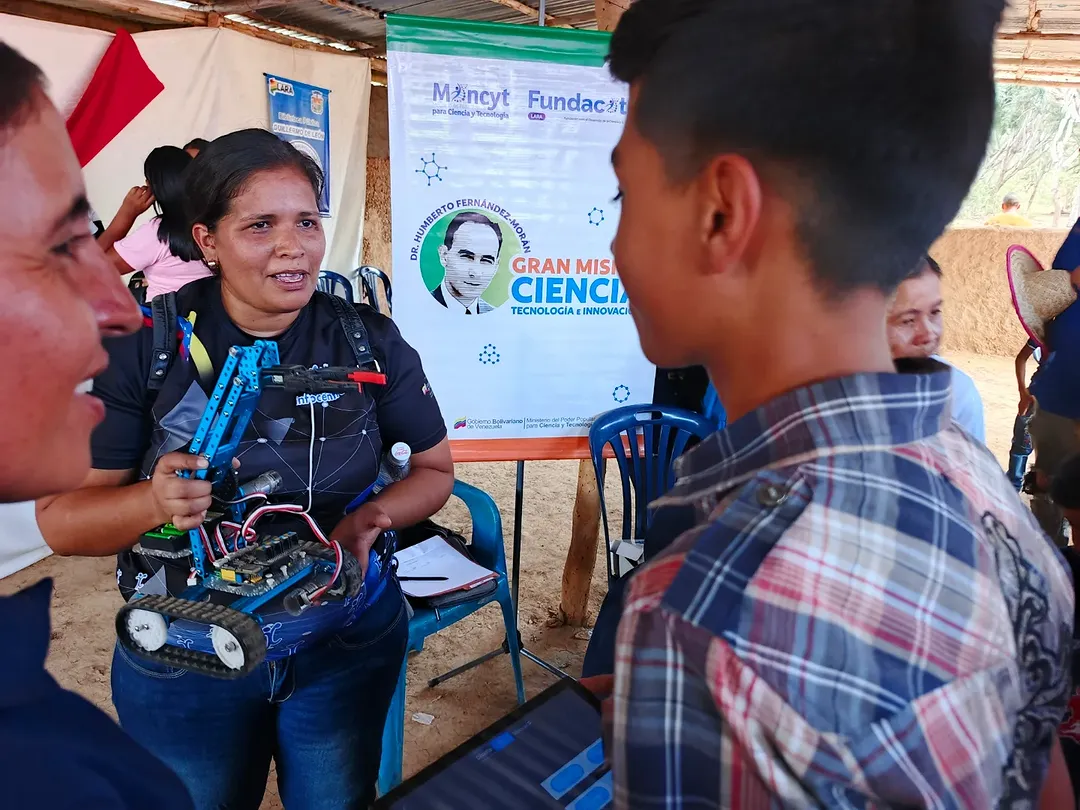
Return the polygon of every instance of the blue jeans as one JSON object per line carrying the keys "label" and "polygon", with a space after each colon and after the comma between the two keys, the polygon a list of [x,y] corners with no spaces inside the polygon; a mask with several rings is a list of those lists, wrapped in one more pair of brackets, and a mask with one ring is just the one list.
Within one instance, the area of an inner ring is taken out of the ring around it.
{"label": "blue jeans", "polygon": [[255,673],[233,682],[141,661],[117,645],[112,666],[113,700],[123,729],[177,773],[194,799],[195,810],[257,810],[262,800],[272,759],[276,762],[280,796],[286,810],[360,810],[374,801],[385,720],[405,656],[409,628],[404,603],[396,580],[349,629],[291,658],[265,664]]}

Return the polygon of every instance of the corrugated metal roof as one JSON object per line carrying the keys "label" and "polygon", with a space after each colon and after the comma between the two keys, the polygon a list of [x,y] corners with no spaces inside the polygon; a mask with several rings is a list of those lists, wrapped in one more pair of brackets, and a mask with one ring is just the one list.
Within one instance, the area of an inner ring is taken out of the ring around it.
{"label": "corrugated metal roof", "polygon": [[[305,29],[343,41],[358,40],[369,42],[381,49],[385,48],[385,23],[381,20],[362,16],[336,6],[330,6],[314,0],[301,0],[259,9],[256,13],[262,18]],[[528,24],[536,24],[536,19],[491,0],[371,0],[363,4],[367,9],[388,14],[395,13],[483,21]],[[547,0],[546,11],[548,15],[573,17],[575,23],[581,27],[595,27],[595,23],[581,18],[587,15],[594,19],[594,0]],[[538,8],[538,0],[521,0],[531,7]]]}
{"label": "corrugated metal roof", "polygon": [[[351,0],[326,0],[287,0],[249,13],[249,17],[291,26],[293,38],[307,31],[341,43],[361,41],[374,45],[374,50],[364,52],[375,56],[385,51],[385,22],[376,16],[382,12],[536,25],[536,17],[506,6],[495,0],[368,0],[362,4]],[[1058,84],[1080,82],[1080,0],[1016,0],[1009,4],[1002,20],[996,50],[998,78],[1019,79]],[[147,22],[168,20],[173,24],[198,24],[198,16],[190,13],[228,0],[138,0],[128,4],[99,5],[95,0],[50,0],[53,4],[91,10],[104,15]],[[578,27],[595,29],[595,0],[547,0],[547,14],[569,20]],[[165,3],[162,14],[150,10],[152,2]],[[367,14],[349,11],[345,3],[368,10]],[[535,10],[540,0],[519,0]]]}

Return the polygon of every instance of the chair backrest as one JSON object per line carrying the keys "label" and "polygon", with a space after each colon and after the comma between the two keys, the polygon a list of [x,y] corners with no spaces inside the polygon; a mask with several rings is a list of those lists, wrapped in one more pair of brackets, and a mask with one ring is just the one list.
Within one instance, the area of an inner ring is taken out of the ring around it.
{"label": "chair backrest", "polygon": [[715,430],[722,430],[726,427],[727,421],[726,411],[721,402],[713,384],[710,382],[703,397],[702,408],[703,414],[713,425]]}
{"label": "chair backrest", "polygon": [[[589,445],[600,494],[602,520],[607,548],[611,548],[612,540],[605,494],[603,458],[606,450],[612,451],[619,470],[622,496],[621,540],[644,539],[650,520],[649,504],[667,492],[675,483],[674,461],[686,450],[691,439],[703,439],[717,430],[715,424],[701,415],[682,409],[651,405],[634,405],[620,408],[598,416],[589,431]],[[614,575],[612,556],[608,553],[609,578]]]}
{"label": "chair backrest", "polygon": [[337,273],[329,271],[321,271],[317,281],[317,289],[323,292],[340,297],[351,303],[355,303],[352,285],[347,278]]}
{"label": "chair backrest", "polygon": [[[378,311],[390,317],[392,316],[392,287],[390,279],[381,269],[371,266],[362,266],[356,271],[361,283],[365,302]],[[379,294],[380,286],[384,294],[386,307],[384,311]]]}

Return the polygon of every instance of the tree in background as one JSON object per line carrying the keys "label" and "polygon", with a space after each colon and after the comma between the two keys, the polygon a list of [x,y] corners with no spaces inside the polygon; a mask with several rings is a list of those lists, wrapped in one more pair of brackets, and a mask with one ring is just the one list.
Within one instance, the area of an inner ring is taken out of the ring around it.
{"label": "tree in background", "polygon": [[1011,192],[1018,194],[1025,202],[1023,213],[1042,226],[1059,227],[1080,217],[1080,89],[998,84],[996,115],[986,157],[975,182],[956,220],[982,222],[989,216],[998,212],[1004,195]]}

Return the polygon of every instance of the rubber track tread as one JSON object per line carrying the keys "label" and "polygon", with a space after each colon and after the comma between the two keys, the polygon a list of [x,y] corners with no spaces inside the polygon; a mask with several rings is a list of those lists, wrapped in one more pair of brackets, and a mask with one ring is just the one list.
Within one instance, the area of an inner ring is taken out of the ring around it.
{"label": "rubber track tread", "polygon": [[[223,679],[238,679],[249,674],[264,661],[266,653],[266,639],[259,624],[252,616],[222,605],[216,605],[206,602],[194,602],[164,595],[149,595],[131,601],[117,612],[116,623],[118,638],[127,650],[138,657],[158,664],[187,670]],[[169,645],[153,652],[147,651],[135,644],[128,633],[126,620],[129,613],[134,609],[148,610],[173,620],[184,619],[208,625],[216,625],[233,634],[240,643],[245,655],[245,666],[237,671],[227,667],[216,655]]]}

